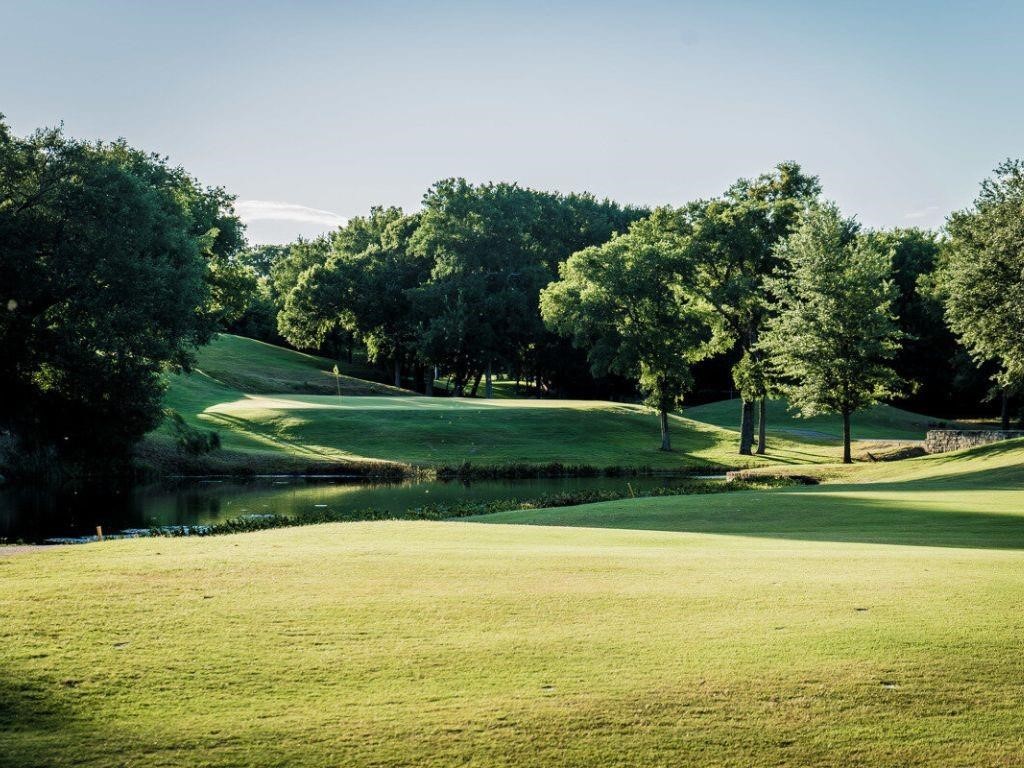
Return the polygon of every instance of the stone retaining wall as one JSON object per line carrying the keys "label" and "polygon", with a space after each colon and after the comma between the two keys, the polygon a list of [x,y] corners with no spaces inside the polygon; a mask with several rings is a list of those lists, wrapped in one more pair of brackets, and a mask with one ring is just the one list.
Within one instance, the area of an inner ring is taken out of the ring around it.
{"label": "stone retaining wall", "polygon": [[941,453],[988,444],[1003,440],[1024,437],[1024,430],[1003,431],[999,430],[928,430],[926,435],[925,450],[929,453]]}

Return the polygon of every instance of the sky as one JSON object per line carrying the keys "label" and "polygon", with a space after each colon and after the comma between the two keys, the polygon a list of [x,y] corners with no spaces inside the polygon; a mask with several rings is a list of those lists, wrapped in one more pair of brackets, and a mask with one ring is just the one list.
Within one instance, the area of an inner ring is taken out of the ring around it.
{"label": "sky", "polygon": [[474,182],[511,181],[543,190],[590,192],[628,204],[675,205],[720,194],[734,179],[759,175],[783,160],[794,160],[821,179],[826,196],[868,227],[940,227],[949,212],[970,204],[982,179],[1004,158],[1024,156],[1023,44],[1024,2],[643,2],[424,2],[96,1],[0,0],[0,111],[18,134],[62,123],[70,136],[92,139],[124,138],[135,146],[165,155],[208,185],[224,187],[236,196],[252,242],[284,242],[326,231],[378,204],[415,210],[432,182],[457,175]]}

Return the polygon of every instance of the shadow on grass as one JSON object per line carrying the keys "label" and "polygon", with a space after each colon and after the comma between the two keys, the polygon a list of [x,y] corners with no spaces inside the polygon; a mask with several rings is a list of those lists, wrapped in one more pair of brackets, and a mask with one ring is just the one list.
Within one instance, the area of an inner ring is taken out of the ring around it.
{"label": "shadow on grass", "polygon": [[0,768],[28,768],[32,766],[48,766],[53,763],[47,756],[45,747],[55,738],[60,738],[77,727],[73,711],[67,700],[70,691],[80,683],[76,680],[51,681],[33,677],[5,668],[0,668]]}
{"label": "shadow on grass", "polygon": [[396,461],[432,465],[457,465],[466,461],[489,466],[512,464],[638,467],[653,466],[659,469],[722,468],[733,465],[701,456],[720,446],[720,433],[674,425],[673,440],[676,450],[668,455],[658,451],[659,437],[657,417],[654,413],[566,408],[499,407],[494,405],[450,408],[441,399],[436,410],[429,405],[390,407],[384,415],[380,409],[311,404],[299,418],[269,406],[258,420],[220,411],[205,412],[205,416],[220,428],[253,441],[262,440],[294,453],[323,455],[309,446],[327,446],[338,451],[382,461]]}
{"label": "shadow on grass", "polygon": [[[1010,550],[1024,549],[1024,490],[1013,500],[995,498],[966,480],[950,477],[943,481],[907,484],[847,485],[766,491],[740,491],[722,494],[619,501],[578,507],[497,514],[473,519],[478,522],[547,525],[700,533],[776,539]],[[959,493],[955,498],[943,499],[942,492]]]}

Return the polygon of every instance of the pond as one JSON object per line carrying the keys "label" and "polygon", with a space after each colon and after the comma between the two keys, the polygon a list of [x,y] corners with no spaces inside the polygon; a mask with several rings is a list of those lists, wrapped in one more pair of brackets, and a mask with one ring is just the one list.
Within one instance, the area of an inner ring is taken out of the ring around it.
{"label": "pond", "polygon": [[550,494],[584,489],[628,492],[627,482],[634,491],[678,484],[679,477],[614,477],[521,479],[513,480],[368,482],[362,478],[280,476],[244,480],[192,479],[138,486],[85,486],[61,489],[10,489],[0,492],[0,542],[34,542],[94,535],[96,526],[102,526],[105,534],[162,526],[185,526],[209,524],[243,516],[273,513],[291,516],[324,508],[342,513],[373,509],[398,513],[428,504],[448,504],[513,498],[526,500]]}

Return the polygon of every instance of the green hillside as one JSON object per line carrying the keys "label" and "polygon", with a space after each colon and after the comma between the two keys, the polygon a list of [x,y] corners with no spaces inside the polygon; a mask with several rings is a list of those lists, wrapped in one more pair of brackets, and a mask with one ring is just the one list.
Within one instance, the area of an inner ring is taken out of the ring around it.
{"label": "green hillside", "polygon": [[[258,394],[281,393],[334,394],[340,392],[345,395],[402,395],[408,392],[374,380],[381,375],[371,365],[333,361],[231,334],[220,334],[208,345],[198,350],[196,367],[201,372],[235,390]],[[340,376],[335,377],[332,370],[337,364]]]}
{"label": "green hillside", "polygon": [[[225,450],[203,459],[208,471],[232,471],[231,466],[253,460],[268,471],[279,461],[281,470],[331,465],[341,467],[383,462],[432,466],[470,463],[478,465],[539,464],[639,467],[671,470],[833,462],[838,460],[839,423],[834,417],[799,420],[786,413],[781,401],[771,403],[769,452],[765,457],[741,457],[736,454],[737,400],[694,407],[672,418],[673,453],[658,451],[658,424],[653,412],[640,406],[610,402],[514,398],[512,382],[500,382],[501,398],[429,398],[349,375],[340,376],[340,397],[330,361],[236,336],[223,335],[200,351],[196,374],[170,376],[166,402],[192,424],[219,431]],[[922,439],[930,419],[887,406],[879,406],[854,418],[855,437],[867,439]],[[155,445],[167,434],[166,427],[155,435]]]}
{"label": "green hillside", "polygon": [[[341,376],[342,395],[338,397],[330,361],[236,336],[223,335],[201,350],[195,374],[169,376],[165,402],[193,425],[219,431],[224,450],[210,455],[188,471],[233,471],[231,467],[248,464],[271,472],[278,461],[282,470],[315,465],[355,466],[377,461],[432,466],[470,463],[478,465],[543,464],[636,467],[677,470],[836,461],[836,448],[798,439],[776,439],[767,457],[737,457],[734,432],[679,416],[672,419],[674,453],[660,452],[656,415],[640,406],[599,401],[543,400],[527,398],[429,398],[350,376]],[[150,447],[161,447],[156,463],[169,454],[166,425],[150,439]]]}
{"label": "green hillside", "polygon": [[[851,429],[853,440],[923,440],[927,430],[944,422],[884,404],[880,404],[853,415]],[[797,439],[842,439],[842,422],[839,416],[834,415],[800,418],[790,411],[784,400],[770,400],[768,404],[767,429],[769,434],[778,434]],[[738,430],[740,418],[741,400],[733,399],[685,408],[684,412],[687,417],[727,429]]]}
{"label": "green hillside", "polygon": [[782,462],[835,461],[834,448],[779,441],[768,458],[750,462],[735,455],[735,435],[716,427],[677,417],[672,418],[674,452],[660,452],[656,415],[639,406],[593,401],[528,400],[493,400],[419,397],[350,397],[299,395],[252,395],[229,391],[207,382],[192,382],[172,389],[167,398],[172,407],[188,408],[196,423],[220,430],[230,448],[252,446],[331,461],[371,459],[426,465],[449,465],[469,462],[479,465],[552,463],[680,469]]}
{"label": "green hillside", "polygon": [[211,538],[123,540],[0,557],[0,765],[107,766],[113,764],[230,766],[665,765],[919,766],[1016,765],[1022,750],[1020,637],[1024,634],[1024,446],[1020,441],[963,453],[853,470],[863,482],[707,496],[646,499],[488,517],[480,522],[380,522],[335,524]]}

